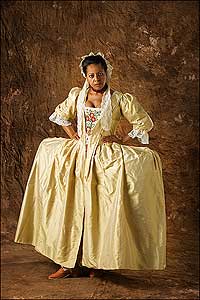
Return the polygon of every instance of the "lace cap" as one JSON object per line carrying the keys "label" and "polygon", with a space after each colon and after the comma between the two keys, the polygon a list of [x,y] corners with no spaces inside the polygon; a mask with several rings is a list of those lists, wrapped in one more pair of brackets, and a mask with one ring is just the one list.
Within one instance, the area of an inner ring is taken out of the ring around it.
{"label": "lace cap", "polygon": [[100,52],[97,52],[96,54],[92,52],[90,52],[90,53],[81,57],[82,60],[81,61],[79,65],[79,66],[81,70],[81,74],[82,74],[84,78],[86,78],[85,73],[84,75],[82,64],[85,59],[86,58],[90,56],[95,56],[99,55],[105,60],[107,67],[107,76],[109,81],[110,81],[112,73],[113,68],[109,61],[105,58],[104,54]]}

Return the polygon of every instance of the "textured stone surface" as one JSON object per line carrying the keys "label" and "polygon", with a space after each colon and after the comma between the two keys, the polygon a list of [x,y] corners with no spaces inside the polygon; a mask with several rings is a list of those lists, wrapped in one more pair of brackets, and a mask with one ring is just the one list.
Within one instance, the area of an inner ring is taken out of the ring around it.
{"label": "textured stone surface", "polygon": [[[23,193],[33,159],[40,141],[46,137],[65,136],[61,129],[47,119],[58,103],[63,101],[72,86],[81,86],[84,82],[78,66],[82,56],[92,51],[103,51],[113,66],[112,88],[134,94],[154,121],[154,128],[150,134],[151,141],[149,147],[157,151],[162,159],[167,211],[167,223],[168,233],[181,234],[186,241],[190,235],[192,251],[197,251],[193,241],[197,239],[198,191],[198,120],[199,116],[198,95],[198,67],[199,63],[198,48],[198,1],[2,1],[2,101],[1,111],[2,115],[2,230],[7,239],[13,239]],[[177,253],[184,250],[184,243],[179,243],[172,249]],[[121,132],[127,133],[130,127],[124,120]],[[129,140],[129,144],[138,145],[137,141]],[[185,265],[191,261],[186,258]]]}

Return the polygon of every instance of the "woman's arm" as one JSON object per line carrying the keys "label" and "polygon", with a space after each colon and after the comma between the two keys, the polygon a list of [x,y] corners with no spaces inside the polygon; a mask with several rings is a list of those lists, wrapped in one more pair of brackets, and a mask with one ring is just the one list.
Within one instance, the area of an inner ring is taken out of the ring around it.
{"label": "woman's arm", "polygon": [[148,132],[152,129],[154,124],[152,120],[148,114],[144,109],[141,104],[137,101],[136,97],[128,93],[126,93],[122,95],[120,102],[120,107],[122,115],[122,116],[126,118],[133,127],[132,126],[133,129],[127,135],[134,139],[135,137],[143,144],[149,144],[149,136]]}
{"label": "woman's arm", "polygon": [[74,129],[72,125],[68,125],[70,126],[62,126],[62,127],[64,130],[68,135],[71,139],[77,139],[77,140],[81,138],[78,136],[78,134]]}

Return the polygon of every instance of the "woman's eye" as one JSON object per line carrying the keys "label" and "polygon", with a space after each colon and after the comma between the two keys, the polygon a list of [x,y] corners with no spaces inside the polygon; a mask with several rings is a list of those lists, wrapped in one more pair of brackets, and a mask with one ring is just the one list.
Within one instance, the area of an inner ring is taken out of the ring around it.
{"label": "woman's eye", "polygon": [[[100,72],[96,74],[97,77],[101,77],[105,75],[104,74],[103,72]],[[88,75],[89,78],[94,78],[94,74],[89,74],[91,75]]]}

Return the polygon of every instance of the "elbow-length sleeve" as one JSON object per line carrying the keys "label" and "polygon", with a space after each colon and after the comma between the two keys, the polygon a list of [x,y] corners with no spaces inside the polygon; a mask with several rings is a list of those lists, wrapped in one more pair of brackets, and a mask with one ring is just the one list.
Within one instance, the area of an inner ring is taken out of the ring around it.
{"label": "elbow-length sleeve", "polygon": [[149,137],[148,133],[153,127],[153,121],[137,100],[136,97],[128,93],[124,93],[126,94],[123,94],[121,99],[120,102],[120,107],[122,115],[132,124],[133,128],[128,134],[131,138],[133,138],[137,137],[139,141],[143,144],[149,144]]}
{"label": "elbow-length sleeve", "polygon": [[81,89],[82,88],[76,87],[75,87],[70,90],[70,91],[67,98],[55,108],[55,111],[50,115],[49,120],[59,125],[66,126],[68,126],[72,124],[71,121],[75,118],[76,112],[76,107],[77,101],[76,101],[78,96]]}

